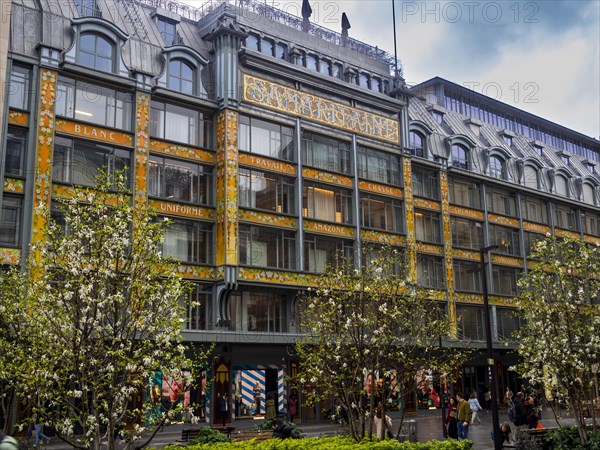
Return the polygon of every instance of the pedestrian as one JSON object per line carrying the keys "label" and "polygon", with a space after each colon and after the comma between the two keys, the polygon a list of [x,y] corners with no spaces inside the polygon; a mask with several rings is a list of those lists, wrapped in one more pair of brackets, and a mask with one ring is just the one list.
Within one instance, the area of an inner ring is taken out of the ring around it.
{"label": "pedestrian", "polygon": [[266,417],[265,415],[266,420],[271,420],[275,419],[276,415],[275,401],[273,398],[272,394],[269,394],[266,403]]}
{"label": "pedestrian", "polygon": [[482,410],[482,409],[479,402],[477,398],[477,393],[474,391],[472,391],[470,397],[468,401],[472,414],[471,423],[469,424],[474,425],[476,420],[479,424],[481,424],[481,420],[478,416],[478,412]]}
{"label": "pedestrian", "polygon": [[485,390],[484,397],[485,408],[489,413],[491,410],[491,391],[488,389]]}
{"label": "pedestrian", "polygon": [[513,400],[514,404],[514,424],[519,428],[523,428],[528,425],[527,411],[524,403],[525,399],[523,392],[518,392]]}
{"label": "pedestrian", "polygon": [[44,444],[48,444],[50,442],[50,438],[46,436],[43,432],[43,426],[42,424],[38,422],[37,418],[34,416],[34,425],[33,429],[34,441],[34,448],[38,448],[38,444],[39,444],[41,440]]}
{"label": "pedestrian", "polygon": [[393,438],[392,425],[392,420],[390,416],[386,414],[384,418],[383,411],[383,406],[380,402],[376,410],[376,415],[374,419],[374,423],[376,435],[376,437],[382,439],[389,438]]}
{"label": "pedestrian", "polygon": [[223,428],[224,426],[225,428],[228,415],[230,409],[229,398],[227,393],[224,393],[221,399],[220,398],[219,408],[221,416]]}
{"label": "pedestrian", "polygon": [[297,401],[295,397],[295,394],[292,394],[288,400],[288,409],[290,416],[290,421],[293,422],[295,417],[297,413]]}
{"label": "pedestrian", "polygon": [[525,402],[525,407],[527,418],[527,424],[529,429],[534,429],[538,428],[539,423],[539,419],[535,410],[534,400],[530,395]]}
{"label": "pedestrian", "polygon": [[458,416],[458,412],[457,403],[454,397],[450,397],[448,401],[448,412],[445,421],[447,429],[447,437],[454,439],[458,439],[457,424]]}
{"label": "pedestrian", "polygon": [[257,382],[253,390],[254,403],[255,407],[255,415],[260,415],[261,409],[261,388],[259,383]]}
{"label": "pedestrian", "polygon": [[513,391],[509,388],[511,387],[507,387],[506,390],[504,398],[504,402],[507,407],[508,407],[512,404],[513,400]]}
{"label": "pedestrian", "polygon": [[471,410],[469,404],[465,399],[462,393],[457,393],[458,407],[458,416],[457,429],[458,439],[468,439],[469,428],[469,424],[471,420]]}

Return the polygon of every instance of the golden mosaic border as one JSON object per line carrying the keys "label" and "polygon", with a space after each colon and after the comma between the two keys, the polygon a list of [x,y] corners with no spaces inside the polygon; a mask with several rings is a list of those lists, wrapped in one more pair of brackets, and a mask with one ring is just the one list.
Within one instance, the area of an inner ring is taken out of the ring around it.
{"label": "golden mosaic border", "polygon": [[30,114],[25,112],[17,111],[10,109],[8,116],[8,125],[15,125],[25,127],[29,126]]}
{"label": "golden mosaic border", "polygon": [[56,121],[56,132],[70,136],[83,138],[110,144],[128,147],[133,147],[133,135],[93,125],[69,120],[60,119]]}
{"label": "golden mosaic border", "polygon": [[136,139],[134,155],[134,205],[135,211],[142,211],[147,202],[148,170],[150,139],[149,140],[150,131],[150,96],[144,93],[138,92],[136,95],[136,112],[135,133]]}
{"label": "golden mosaic border", "polygon": [[469,260],[474,261],[478,261],[480,260],[480,256],[479,252],[471,250],[457,248],[453,248],[451,253],[453,257],[453,258]]}
{"label": "golden mosaic border", "polygon": [[502,255],[496,254],[492,254],[491,257],[492,263],[497,264],[508,266],[519,267],[523,267],[523,261],[521,258]]}
{"label": "golden mosaic border", "polygon": [[404,193],[405,200],[406,218],[407,229],[406,230],[406,240],[408,249],[409,271],[409,282],[416,284],[417,277],[416,260],[416,243],[415,232],[414,211],[412,185],[412,168],[410,158],[403,158]]}
{"label": "golden mosaic border", "polygon": [[318,170],[309,168],[302,168],[302,176],[305,178],[325,183],[347,187],[351,188],[353,185],[352,178],[344,176]]}
{"label": "golden mosaic border", "polygon": [[403,198],[403,191],[399,188],[381,184],[370,181],[363,180],[359,180],[359,190],[366,191],[380,195],[395,198]]}
{"label": "golden mosaic border", "polygon": [[416,248],[417,252],[438,255],[443,255],[444,253],[444,247],[440,245],[430,244],[429,243],[417,242],[416,244]]}
{"label": "golden mosaic border", "polygon": [[580,239],[581,237],[579,232],[568,230],[563,229],[555,228],[555,233],[557,236],[564,237],[569,237],[575,239]]}
{"label": "golden mosaic border", "polygon": [[436,211],[440,211],[441,209],[441,205],[439,202],[431,200],[418,197],[413,197],[413,203],[415,207],[431,210]]}
{"label": "golden mosaic border", "polygon": [[296,218],[251,210],[239,209],[239,220],[241,221],[272,226],[295,229],[297,226],[297,222]]}
{"label": "golden mosaic border", "polygon": [[150,142],[150,151],[152,152],[159,153],[166,156],[172,156],[194,160],[199,162],[208,163],[215,166],[215,159],[216,161],[215,153],[205,150],[159,140],[151,139]]}
{"label": "golden mosaic border", "polygon": [[450,215],[449,194],[449,185],[447,172],[441,170],[440,177],[442,216],[444,243],[443,247],[444,259],[444,265],[446,277],[447,294],[448,302],[448,310],[450,322],[450,334],[454,339],[457,335],[457,325],[454,292],[453,253]]}
{"label": "golden mosaic border", "polygon": [[[456,292],[456,298],[457,302],[474,304],[483,305],[483,294],[473,293]],[[508,297],[488,295],[488,303],[491,305],[510,306],[514,306],[513,297]]]}
{"label": "golden mosaic border", "polygon": [[394,246],[401,246],[405,244],[406,240],[404,236],[377,231],[371,230],[361,229],[361,240],[366,241],[379,243]]}
{"label": "golden mosaic border", "polygon": [[187,279],[204,280],[214,281],[216,278],[216,269],[212,267],[201,266],[183,265],[179,265],[176,269],[177,273],[183,277]]}
{"label": "golden mosaic border", "polygon": [[314,221],[305,219],[303,223],[304,223],[304,231],[308,231],[323,234],[340,237],[341,236],[349,238],[354,238],[355,234],[355,228],[353,227],[341,225],[327,223]]}
{"label": "golden mosaic border", "polygon": [[298,286],[315,286],[318,284],[319,276],[318,274],[310,274],[293,272],[289,272],[267,269],[244,267],[239,267],[239,280],[244,281],[279,284]]}
{"label": "golden mosaic border", "polygon": [[287,175],[296,176],[296,167],[292,164],[249,153],[240,152],[238,157],[240,165],[244,165],[250,167],[279,173]]}
{"label": "golden mosaic border", "polygon": [[449,210],[450,214],[468,218],[479,220],[484,220],[484,212],[482,211],[472,209],[454,205],[449,205]]}
{"label": "golden mosaic border", "polygon": [[21,257],[21,250],[14,248],[0,248],[0,263],[5,264],[19,264]]}
{"label": "golden mosaic border", "polygon": [[399,122],[394,119],[355,108],[317,96],[296,90],[267,80],[244,74],[243,81],[243,100],[292,115],[301,117],[328,125],[396,144],[399,144]]}
{"label": "golden mosaic border", "polygon": [[488,221],[497,224],[509,226],[518,228],[520,227],[519,220],[517,219],[499,215],[488,213]]}
{"label": "golden mosaic border", "polygon": [[164,201],[149,199],[149,205],[154,208],[158,214],[165,215],[190,218],[194,219],[211,220],[215,220],[215,213],[214,209],[203,207]]}
{"label": "golden mosaic border", "polygon": [[4,182],[4,186],[3,189],[5,192],[18,193],[23,193],[24,191],[24,180],[7,177],[6,177]]}
{"label": "golden mosaic border", "polygon": [[585,234],[587,235],[584,235],[584,241],[590,243],[600,244],[600,237],[589,235]]}
{"label": "golden mosaic border", "polygon": [[551,233],[551,228],[548,226],[541,224],[524,221],[523,224],[523,228],[528,231],[536,232],[542,234]]}

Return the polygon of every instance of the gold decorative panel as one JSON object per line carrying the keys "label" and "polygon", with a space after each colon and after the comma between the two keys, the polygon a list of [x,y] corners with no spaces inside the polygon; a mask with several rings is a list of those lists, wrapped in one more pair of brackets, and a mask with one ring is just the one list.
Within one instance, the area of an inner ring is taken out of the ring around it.
{"label": "gold decorative panel", "polygon": [[596,243],[600,244],[600,237],[588,235],[584,235],[584,241],[590,243]]}
{"label": "gold decorative panel", "polygon": [[452,238],[451,231],[449,198],[448,179],[447,172],[443,171],[440,174],[442,217],[444,244],[444,262],[448,300],[448,310],[450,322],[450,333],[453,338],[457,337],[457,329],[456,310],[454,294],[454,290],[453,255]]}
{"label": "gold decorative panel", "polygon": [[478,251],[457,248],[453,248],[451,253],[454,258],[455,258],[478,261],[480,260],[480,255]]}
{"label": "gold decorative panel", "polygon": [[150,132],[150,96],[144,93],[137,92],[136,97],[136,112],[135,133],[136,139],[134,155],[135,159],[134,164],[134,207],[136,212],[142,210],[147,201],[148,169],[149,150],[150,142],[149,138]]}
{"label": "gold decorative panel", "polygon": [[256,168],[284,174],[294,176],[296,175],[296,167],[292,164],[287,163],[260,156],[247,153],[241,152],[239,154],[239,164]]}
{"label": "gold decorative panel", "polygon": [[131,147],[133,146],[133,138],[131,134],[129,134],[89,124],[85,124],[69,120],[60,119],[56,121],[56,132],[72,136],[95,140],[105,143]]}
{"label": "gold decorative panel", "polygon": [[551,232],[551,228],[548,226],[541,224],[523,221],[523,228],[528,231],[536,232],[545,234]]}
{"label": "gold decorative panel", "polygon": [[21,250],[13,248],[0,248],[0,264],[19,264],[21,257]]}
{"label": "gold decorative panel", "polygon": [[371,230],[361,229],[361,240],[365,241],[376,242],[388,245],[395,246],[399,246],[404,245],[406,241],[404,236]]}
{"label": "gold decorative panel", "polygon": [[403,161],[404,189],[406,217],[406,223],[407,227],[406,232],[406,239],[408,248],[409,264],[409,278],[412,283],[416,283],[417,278],[416,269],[416,243],[415,234],[414,211],[412,188],[412,170],[410,158],[404,158]]}
{"label": "gold decorative panel", "polygon": [[303,168],[302,173],[303,177],[321,182],[332,184],[339,185],[351,188],[353,185],[352,178],[344,176],[309,168]]}
{"label": "gold decorative panel", "polygon": [[318,233],[331,235],[341,237],[354,238],[355,232],[355,228],[348,226],[339,225],[308,220],[304,220],[304,230]]}
{"label": "gold decorative panel", "polygon": [[444,250],[442,246],[440,245],[431,244],[419,242],[417,242],[416,247],[417,251],[421,253],[425,253],[438,255],[442,255]]}
{"label": "gold decorative panel", "polygon": [[190,159],[200,162],[215,164],[215,154],[212,152],[191,147],[153,139],[150,142],[150,151],[162,154],[166,156],[173,156]]}
{"label": "gold decorative panel", "polygon": [[509,266],[521,267],[523,266],[523,262],[521,258],[513,257],[504,255],[492,254],[491,259],[494,264],[497,264]]}
{"label": "gold decorative panel", "polygon": [[239,220],[241,221],[254,223],[287,228],[296,228],[297,224],[296,218],[268,213],[249,210],[239,209]]}
{"label": "gold decorative panel", "polygon": [[8,116],[8,122],[10,125],[27,126],[29,125],[29,120],[30,116],[29,113],[18,111],[10,109]]}
{"label": "gold decorative panel", "polygon": [[403,194],[402,189],[369,181],[363,180],[359,180],[359,189],[361,190],[396,198],[402,198]]}
{"label": "gold decorative panel", "polygon": [[184,265],[178,265],[176,271],[183,277],[188,279],[211,280],[215,279],[216,272],[215,268],[211,267],[200,266]]}
{"label": "gold decorative panel", "polygon": [[296,90],[267,80],[244,74],[243,100],[252,103],[303,118],[374,138],[397,144],[399,143],[399,125],[396,119],[383,116],[355,108],[317,96]]}
{"label": "gold decorative panel", "polygon": [[216,214],[217,223],[216,240],[216,265],[238,265],[238,259],[238,152],[238,113],[229,109],[218,112],[217,119],[217,143],[216,190],[217,197]]}
{"label": "gold decorative panel", "polygon": [[558,236],[563,237],[569,237],[575,239],[580,239],[580,234],[577,232],[569,230],[560,229],[556,228],[554,233]]}
{"label": "gold decorative panel", "polygon": [[499,215],[488,213],[488,221],[494,223],[502,225],[510,226],[515,227],[520,227],[519,220],[517,219]]}
{"label": "gold decorative panel", "polygon": [[413,203],[415,207],[438,211],[440,210],[440,203],[438,202],[427,199],[416,197],[413,198]]}
{"label": "gold decorative panel", "polygon": [[3,189],[7,192],[18,193],[23,193],[24,191],[24,181],[25,180],[6,177],[5,180]]}
{"label": "gold decorative panel", "polygon": [[244,267],[239,267],[239,280],[267,283],[301,286],[317,286],[319,276],[317,275],[293,272],[289,272],[267,269]]}
{"label": "gold decorative panel", "polygon": [[449,205],[449,210],[450,214],[474,219],[479,220],[484,220],[484,215],[483,211],[475,210],[454,205]]}
{"label": "gold decorative panel", "polygon": [[185,217],[194,219],[215,220],[215,213],[214,209],[190,205],[154,200],[149,200],[149,204],[156,210],[158,214]]}

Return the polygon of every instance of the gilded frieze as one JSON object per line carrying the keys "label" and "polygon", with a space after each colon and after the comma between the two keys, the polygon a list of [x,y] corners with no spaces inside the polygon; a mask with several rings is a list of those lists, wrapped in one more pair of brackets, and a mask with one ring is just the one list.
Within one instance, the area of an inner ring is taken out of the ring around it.
{"label": "gilded frieze", "polygon": [[406,231],[406,239],[408,248],[409,264],[409,278],[412,283],[416,283],[417,278],[416,269],[416,245],[414,219],[414,212],[412,188],[412,173],[411,160],[403,157],[404,192],[405,197],[406,219],[407,228]]}
{"label": "gilded frieze", "polygon": [[255,168],[261,169],[293,176],[296,176],[296,167],[292,164],[287,163],[248,153],[240,152],[239,155],[239,164]]}
{"label": "gilded frieze", "polygon": [[10,109],[8,116],[8,121],[9,125],[28,126],[30,117],[29,113],[18,111]]}
{"label": "gilded frieze", "polygon": [[399,246],[404,245],[406,241],[404,236],[382,232],[371,230],[361,229],[361,240],[366,241],[379,243],[394,246]]}
{"label": "gilded frieze", "polygon": [[575,239],[580,239],[580,234],[577,232],[569,230],[560,229],[556,228],[554,233],[558,236],[563,237],[569,237]]}
{"label": "gilded frieze", "polygon": [[440,203],[438,202],[427,199],[417,197],[413,197],[413,203],[415,207],[422,208],[430,210],[438,211],[442,208],[440,208]]}
{"label": "gilded frieze", "polygon": [[588,235],[584,235],[584,241],[589,243],[593,243],[600,244],[600,237]]}
{"label": "gilded frieze", "polygon": [[302,173],[304,178],[310,179],[321,182],[349,187],[351,188],[353,184],[351,178],[342,175],[334,174],[329,172],[325,172],[314,169],[308,168],[303,168]]}
{"label": "gilded frieze", "polygon": [[426,289],[421,288],[417,289],[417,294],[421,297],[422,297],[433,300],[445,300],[447,299],[447,295],[445,290],[433,289]]}
{"label": "gilded frieze", "polygon": [[454,258],[470,260],[478,261],[480,260],[480,256],[479,252],[471,250],[457,248],[453,248],[451,253]]}
{"label": "gilded frieze", "polygon": [[296,228],[297,224],[296,218],[251,210],[240,209],[239,214],[239,218],[240,222],[248,222],[287,228]]}
{"label": "gilded frieze", "polygon": [[517,219],[499,215],[488,213],[488,218],[489,222],[495,223],[497,224],[515,227],[520,227],[519,220]]}
{"label": "gilded frieze", "polygon": [[523,267],[523,262],[521,258],[514,257],[503,255],[496,254],[492,254],[491,257],[492,262],[496,264],[511,266],[518,267]]}
{"label": "gilded frieze", "polygon": [[305,118],[314,121],[396,144],[399,144],[399,125],[397,120],[355,108],[317,96],[296,90],[270,81],[245,74],[244,79],[243,100],[252,103],[288,114]]}
{"label": "gilded frieze", "polygon": [[3,188],[5,192],[19,193],[23,193],[24,191],[24,181],[25,180],[6,177],[5,179],[4,186]]}
{"label": "gilded frieze", "polygon": [[144,93],[138,92],[136,95],[136,111],[135,134],[136,138],[134,156],[134,207],[136,211],[141,210],[147,201],[148,172],[150,123],[150,96]]}
{"label": "gilded frieze", "polygon": [[93,125],[81,123],[69,120],[60,119],[56,121],[56,132],[72,136],[95,140],[105,143],[129,147],[133,147],[133,138],[131,134],[121,132]]}
{"label": "gilded frieze", "polygon": [[19,264],[21,257],[21,250],[14,248],[0,248],[0,263],[5,264]]}
{"label": "gilded frieze", "polygon": [[449,192],[448,187],[448,177],[447,172],[443,171],[440,174],[441,197],[443,230],[444,242],[444,264],[446,279],[447,292],[449,303],[448,309],[449,315],[451,336],[456,338],[457,334],[456,312],[454,294],[453,252],[450,218]]}
{"label": "gilded frieze", "polygon": [[442,255],[443,253],[443,247],[439,245],[425,243],[421,242],[417,242],[416,244],[416,248],[417,252],[421,253],[425,253],[438,255]]}
{"label": "gilded frieze", "polygon": [[484,214],[482,211],[476,210],[454,205],[449,205],[449,210],[450,214],[479,220],[484,220]]}
{"label": "gilded frieze", "polygon": [[268,269],[264,269],[247,267],[239,267],[239,279],[245,281],[251,281],[255,282],[279,284],[298,286],[317,286],[319,276],[309,274],[293,272],[287,272]]}
{"label": "gilded frieze", "polygon": [[215,213],[214,209],[209,208],[163,201],[157,200],[149,200],[150,206],[154,208],[158,214],[192,218],[192,219],[215,220]]}
{"label": "gilded frieze", "polygon": [[366,191],[386,196],[397,198],[402,198],[403,194],[402,189],[369,181],[363,180],[359,180],[359,190]]}
{"label": "gilded frieze", "polygon": [[536,223],[528,222],[524,221],[523,224],[523,228],[528,231],[536,232],[545,234],[551,232],[551,228],[548,226]]}
{"label": "gilded frieze", "polygon": [[355,228],[347,226],[340,225],[314,221],[310,220],[304,220],[304,230],[318,233],[331,235],[341,237],[354,238],[355,232]]}
{"label": "gilded frieze", "polygon": [[216,274],[215,268],[211,267],[200,266],[184,265],[179,265],[176,269],[178,274],[187,279],[208,280],[215,280]]}
{"label": "gilded frieze", "polygon": [[209,151],[163,141],[152,139],[150,141],[150,151],[168,156],[173,156],[190,159],[200,162],[207,163],[214,165],[215,163],[215,154]]}

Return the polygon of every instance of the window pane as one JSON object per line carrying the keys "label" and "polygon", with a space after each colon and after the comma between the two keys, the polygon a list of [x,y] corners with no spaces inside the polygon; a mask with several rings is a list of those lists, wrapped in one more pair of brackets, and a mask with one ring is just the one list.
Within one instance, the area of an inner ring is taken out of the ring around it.
{"label": "window pane", "polygon": [[206,264],[212,263],[212,225],[204,223],[177,219],[172,219],[172,223],[166,228],[163,246],[163,254],[174,259],[182,262]]}
{"label": "window pane", "polygon": [[0,245],[18,246],[20,243],[22,208],[22,199],[8,196],[5,195],[3,199],[0,220]]}
{"label": "window pane", "polygon": [[9,102],[10,107],[21,109],[28,109],[29,105],[30,70],[22,66],[14,65],[11,70],[8,92]]}
{"label": "window pane", "polygon": [[5,164],[5,175],[21,176],[24,175],[24,161],[26,149],[26,144],[27,130],[15,127],[8,126]]}

